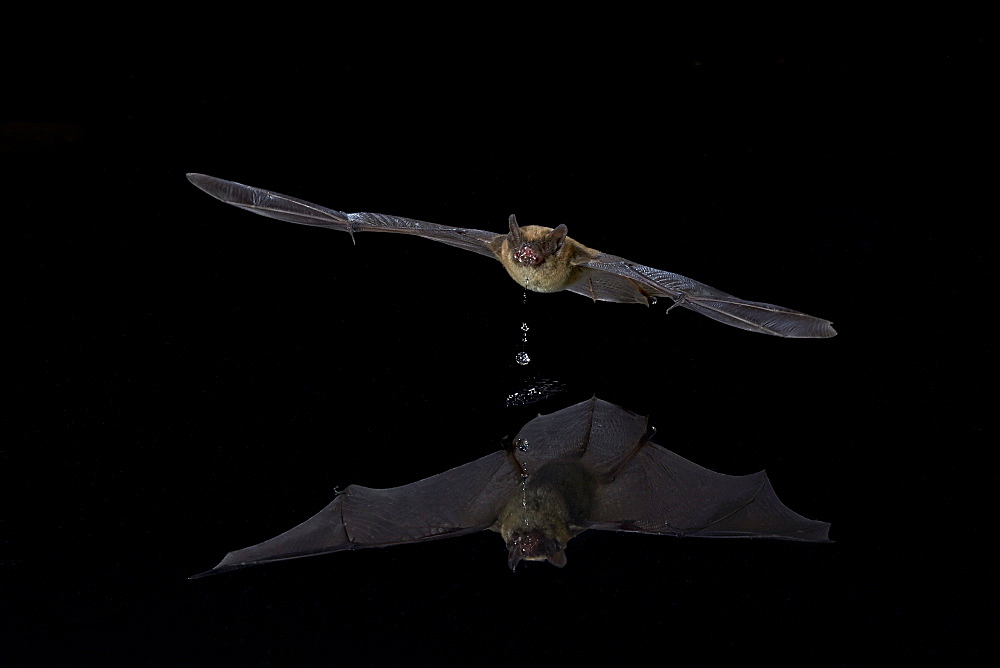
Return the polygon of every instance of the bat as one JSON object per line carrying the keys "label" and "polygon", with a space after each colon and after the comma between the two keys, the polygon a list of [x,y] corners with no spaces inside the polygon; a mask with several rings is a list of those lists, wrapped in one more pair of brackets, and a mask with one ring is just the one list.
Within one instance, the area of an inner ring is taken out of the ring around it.
{"label": "bat", "polygon": [[395,216],[372,213],[344,213],[284,195],[201,174],[191,173],[186,176],[195,186],[221,201],[261,215],[299,224],[330,228],[348,232],[353,240],[357,232],[387,232],[419,236],[497,259],[519,285],[535,292],[548,293],[566,290],[601,301],[648,304],[663,296],[674,301],[667,311],[680,306],[731,326],[750,331],[790,338],[828,338],[836,335],[830,321],[771,304],[744,300],[681,275],[653,268],[587,247],[568,236],[565,223],[553,228],[533,225],[519,226],[514,215],[509,216],[509,234],[498,234],[475,229],[444,226]]}
{"label": "bat", "polygon": [[231,552],[215,567],[196,578],[260,564],[353,549],[381,547],[459,536],[484,530],[497,531],[507,544],[509,567],[514,571],[520,561],[546,561],[561,568],[567,562],[565,551],[569,539],[588,529],[680,536],[769,538],[828,543],[829,523],[807,519],[786,507],[777,497],[764,471],[752,475],[732,476],[712,472],[656,444],[647,419],[597,397],[527,422],[507,448],[418,482],[385,490],[350,485],[314,516],[286,532],[257,545]]}

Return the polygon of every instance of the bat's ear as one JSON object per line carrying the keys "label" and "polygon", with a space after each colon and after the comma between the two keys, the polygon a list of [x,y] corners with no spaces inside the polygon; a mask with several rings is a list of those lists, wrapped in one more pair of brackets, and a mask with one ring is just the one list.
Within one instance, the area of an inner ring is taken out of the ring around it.
{"label": "bat's ear", "polygon": [[520,547],[510,547],[508,553],[508,566],[512,572],[515,572],[517,566],[523,558],[524,554]]}
{"label": "bat's ear", "polygon": [[510,234],[512,238],[515,242],[519,242],[521,239],[521,235],[520,228],[516,220],[516,216],[512,213],[509,217],[509,224]]}
{"label": "bat's ear", "polygon": [[548,237],[554,241],[560,246],[562,245],[568,233],[568,227],[564,224],[560,224],[550,232],[549,231]]}
{"label": "bat's ear", "polygon": [[560,549],[559,550],[547,556],[547,561],[554,566],[561,568],[565,567],[567,563],[567,558],[564,550]]}
{"label": "bat's ear", "polygon": [[546,257],[553,255],[559,252],[562,248],[566,239],[568,230],[565,224],[561,224],[552,230],[539,242],[540,248]]}

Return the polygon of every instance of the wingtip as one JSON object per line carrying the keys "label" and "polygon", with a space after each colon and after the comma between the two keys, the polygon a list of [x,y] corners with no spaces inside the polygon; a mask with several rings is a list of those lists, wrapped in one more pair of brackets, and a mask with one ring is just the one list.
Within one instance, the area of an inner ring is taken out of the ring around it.
{"label": "wingtip", "polygon": [[187,580],[194,580],[206,577],[225,573],[244,568],[254,564],[246,564],[224,565],[224,561],[210,570],[194,574],[188,577]]}
{"label": "wingtip", "polygon": [[832,321],[821,320],[821,325],[816,333],[811,338],[833,338],[838,334],[833,325]]}
{"label": "wingtip", "polygon": [[185,176],[189,182],[203,190],[210,183],[219,181],[219,179],[205,174],[194,172],[188,172]]}
{"label": "wingtip", "polygon": [[796,323],[785,332],[777,331],[766,331],[766,333],[770,333],[787,338],[823,339],[835,337],[838,332],[833,328],[832,322],[810,316],[806,316],[805,322]]}
{"label": "wingtip", "polygon": [[193,185],[205,192],[211,194],[209,188],[212,182],[218,180],[213,177],[200,173],[190,172],[186,174],[187,180]]}
{"label": "wingtip", "polygon": [[829,532],[831,528],[831,523],[818,520],[811,520],[804,518],[808,520],[808,527],[801,530],[798,535],[792,537],[795,539],[807,542],[822,543],[830,543],[834,542],[829,537]]}
{"label": "wingtip", "polygon": [[194,580],[203,578],[217,573],[214,569],[212,570],[202,572],[192,575],[187,578],[189,580]]}
{"label": "wingtip", "polygon": [[248,564],[244,562],[240,562],[233,559],[233,553],[228,553],[226,557],[210,570],[202,572],[189,576],[189,580],[198,579],[231,571],[239,569],[254,564]]}
{"label": "wingtip", "polygon": [[812,526],[807,530],[803,531],[801,536],[795,536],[795,539],[807,542],[822,543],[833,543],[834,541],[829,538],[829,532],[832,525],[830,523],[817,520],[810,520]]}
{"label": "wingtip", "polygon": [[238,183],[200,173],[191,172],[186,174],[188,181],[196,187],[211,196],[225,203],[241,206],[240,196],[241,191],[249,189],[248,187]]}
{"label": "wingtip", "polygon": [[820,522],[824,526],[821,528],[823,540],[821,542],[831,543],[836,542],[829,538],[829,532],[832,526],[832,523],[826,522]]}

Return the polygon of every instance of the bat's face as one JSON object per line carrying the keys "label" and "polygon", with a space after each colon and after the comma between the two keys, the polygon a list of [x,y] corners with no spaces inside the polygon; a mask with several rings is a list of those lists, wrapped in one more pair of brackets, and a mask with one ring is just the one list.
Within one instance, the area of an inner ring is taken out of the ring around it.
{"label": "bat's face", "polygon": [[508,564],[513,571],[520,561],[546,561],[558,567],[564,567],[567,561],[565,549],[574,532],[570,525],[576,525],[585,519],[592,506],[597,484],[594,474],[578,461],[559,459],[544,464],[532,475],[527,476],[521,489],[508,500],[499,516],[499,530],[507,545],[509,557]]}
{"label": "bat's face", "polygon": [[536,528],[528,530],[513,532],[507,544],[508,550],[508,564],[511,570],[515,570],[518,563],[523,560],[532,561],[547,561],[560,568],[566,565],[567,561],[563,547],[556,538],[545,535],[541,530]]}
{"label": "bat's face", "polygon": [[536,292],[556,292],[563,289],[573,281],[573,271],[569,260],[570,250],[566,247],[573,243],[567,236],[567,229],[565,225],[560,225],[555,229],[539,226],[518,226],[513,215],[509,219],[510,233],[503,237],[499,251],[495,251],[508,273],[518,284]]}
{"label": "bat's face", "polygon": [[515,262],[526,267],[537,267],[553,256],[557,255],[564,245],[567,235],[567,227],[562,224],[555,229],[538,226],[518,227],[515,217],[510,216],[510,232],[508,236],[508,247]]}

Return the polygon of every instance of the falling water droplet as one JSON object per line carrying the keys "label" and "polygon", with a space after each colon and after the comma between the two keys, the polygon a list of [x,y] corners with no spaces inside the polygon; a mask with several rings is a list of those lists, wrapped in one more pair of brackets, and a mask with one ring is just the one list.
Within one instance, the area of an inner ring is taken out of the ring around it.
{"label": "falling water droplet", "polygon": [[[526,468],[522,469],[521,478],[522,504],[522,508],[527,509],[527,504],[526,483],[528,478],[528,474]],[[528,515],[525,511],[524,518],[525,526],[528,527]]]}
{"label": "falling water droplet", "polygon": [[515,354],[515,360],[519,365],[524,366],[528,365],[530,363],[530,359],[527,353],[522,351]]}
{"label": "falling water droplet", "polygon": [[656,296],[652,296],[648,299],[650,299],[650,305],[656,305],[657,301],[657,297]]}
{"label": "falling water droplet", "polygon": [[515,442],[516,446],[520,451],[524,452],[528,450],[529,444],[528,440],[523,438],[518,438]]}

